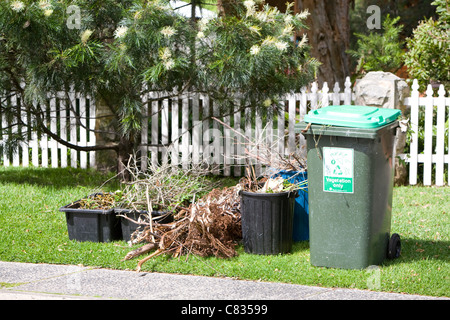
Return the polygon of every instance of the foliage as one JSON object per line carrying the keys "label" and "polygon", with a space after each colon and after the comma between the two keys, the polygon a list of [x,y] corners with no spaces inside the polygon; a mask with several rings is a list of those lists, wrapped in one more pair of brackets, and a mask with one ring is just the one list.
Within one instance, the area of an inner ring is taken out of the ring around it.
{"label": "foliage", "polygon": [[237,16],[213,20],[208,23],[200,22],[199,29],[197,36],[199,46],[197,50],[199,63],[202,67],[199,73],[200,87],[209,92],[214,92],[214,97],[226,103],[230,96],[234,96],[239,92],[245,105],[259,106],[262,111],[279,97],[285,93],[294,91],[309,83],[314,77],[314,71],[318,64],[316,60],[308,56],[308,49],[306,36],[296,45],[292,40],[293,33],[305,27],[304,21],[307,16],[307,12],[291,15],[289,6],[286,13],[282,13],[276,8],[265,5],[262,10],[258,10],[258,4],[251,0],[246,0],[243,7],[238,7]]}
{"label": "foliage", "polygon": [[[48,108],[48,95],[53,95],[59,91],[67,92],[70,87],[83,94],[103,98],[108,102],[112,112],[122,119],[126,119],[132,108],[129,108],[130,102],[139,92],[134,90],[132,78],[121,78],[107,67],[107,58],[110,52],[108,45],[114,38],[114,31],[122,18],[122,13],[132,1],[122,1],[118,3],[109,0],[101,2],[79,1],[73,6],[71,1],[1,1],[0,6],[0,37],[2,44],[0,48],[0,91],[19,95],[19,106],[10,105],[5,97],[1,102],[2,114],[8,114],[12,125],[28,125],[20,121],[22,112],[33,116],[32,129],[42,130],[68,147],[76,147],[59,138],[58,132],[51,132],[44,114],[42,110]],[[70,14],[72,6],[79,9],[78,15]],[[119,144],[113,144],[108,148],[117,149]],[[81,145],[77,150],[83,150]]]}
{"label": "foliage", "polygon": [[438,8],[436,10],[439,16],[438,20],[431,19],[421,21],[417,28],[413,31],[413,36],[407,39],[407,45],[408,51],[405,55],[405,64],[408,68],[409,75],[413,78],[418,79],[420,87],[424,91],[429,80],[439,82],[445,85],[446,90],[450,90],[450,71],[449,67],[450,63],[450,0],[438,0],[431,3]]}
{"label": "foliage", "polygon": [[364,73],[372,71],[378,71],[395,72],[402,66],[402,57],[403,53],[402,48],[402,43],[399,39],[399,35],[402,30],[402,25],[396,25],[400,18],[401,17],[391,18],[389,13],[384,20],[382,26],[382,33],[371,32],[371,33],[367,35],[359,33],[355,34],[358,39],[357,42],[357,49],[347,51],[353,57],[359,60],[356,69],[358,73]]}
{"label": "foliage", "polygon": [[[299,88],[312,80],[317,62],[309,56],[305,37],[298,46],[291,39],[294,33],[305,26],[306,13],[297,14],[283,13],[267,5],[261,10],[253,0],[237,3],[237,15],[197,21],[189,20],[174,13],[166,0],[89,1],[53,0],[29,1],[8,0],[0,2],[0,91],[19,93],[22,112],[31,113],[35,118],[34,124],[60,143],[75,149],[85,151],[109,149],[129,153],[138,140],[142,117],[142,95],[150,90],[156,90],[172,94],[179,94],[186,90],[198,90],[218,99],[220,108],[226,113],[237,94],[242,94],[242,105],[266,110],[278,96]],[[66,90],[72,86],[82,94],[89,94],[104,102],[115,116],[114,141],[108,145],[86,147],[73,145],[48,128],[41,109],[36,103],[48,106],[47,94]],[[1,101],[2,113],[9,112],[12,119],[20,122],[19,108],[9,105],[5,98]],[[78,16],[72,11],[78,9]]]}
{"label": "foliage", "polygon": [[92,194],[69,205],[69,208],[95,209],[100,210],[107,210],[115,207],[116,202],[120,201],[122,197],[120,196],[120,192],[116,194],[109,192],[108,193],[104,192],[100,192],[98,193]]}

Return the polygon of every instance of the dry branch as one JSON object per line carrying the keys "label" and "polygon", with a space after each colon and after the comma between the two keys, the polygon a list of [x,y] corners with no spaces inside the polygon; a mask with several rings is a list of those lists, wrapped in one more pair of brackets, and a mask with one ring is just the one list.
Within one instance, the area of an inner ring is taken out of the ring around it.
{"label": "dry branch", "polygon": [[142,264],[154,257],[159,255],[165,252],[163,251],[165,250],[158,249],[153,253],[145,258],[139,261],[138,264],[136,271],[139,272],[140,272]]}
{"label": "dry branch", "polygon": [[[178,214],[174,222],[167,224],[154,224],[152,233],[147,225],[140,236],[140,241],[146,241],[151,243],[143,246],[149,248],[153,244],[151,238],[153,236],[159,239],[158,245],[159,249],[147,257],[139,261],[137,269],[139,271],[145,262],[158,255],[165,253],[171,254],[175,257],[192,253],[201,256],[212,256],[228,258],[236,255],[235,247],[241,238],[239,187],[234,187],[219,189],[214,189],[208,194],[186,208],[181,210]],[[127,256],[131,256],[130,252]]]}
{"label": "dry branch", "polygon": [[124,261],[132,259],[138,256],[146,253],[157,248],[158,244],[159,243],[148,243],[141,247],[132,251],[128,252],[126,256],[120,261]]}
{"label": "dry branch", "polygon": [[270,142],[265,135],[266,128],[261,132],[260,136],[251,139],[219,119],[212,117],[212,119],[218,122],[235,133],[238,136],[242,137],[245,141],[241,143],[244,150],[244,155],[237,155],[233,157],[239,160],[249,163],[253,160],[269,168],[280,170],[302,171],[306,171],[306,159],[302,159],[299,155],[292,153],[287,156],[281,155],[278,151],[278,146],[280,141],[285,141],[286,137],[285,136],[277,138],[273,137],[275,141]]}
{"label": "dry branch", "polygon": [[122,207],[137,210],[146,210],[151,213],[152,210],[167,210],[175,212],[186,206],[196,198],[198,194],[204,194],[211,190],[214,186],[212,182],[205,178],[209,170],[198,167],[193,167],[188,170],[183,170],[167,161],[161,164],[156,165],[152,163],[148,163],[148,168],[145,172],[140,170],[135,158],[131,157],[126,169],[131,177],[131,181],[125,183],[125,187],[123,191],[123,196],[124,200],[118,205]]}

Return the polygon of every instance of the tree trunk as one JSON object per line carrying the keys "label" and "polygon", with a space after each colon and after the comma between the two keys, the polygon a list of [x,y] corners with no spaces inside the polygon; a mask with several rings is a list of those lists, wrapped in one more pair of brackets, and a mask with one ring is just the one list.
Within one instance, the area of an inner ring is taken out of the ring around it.
{"label": "tree trunk", "polygon": [[119,179],[123,181],[129,181],[130,176],[128,170],[126,170],[130,156],[133,152],[134,144],[134,139],[131,137],[120,136],[117,117],[111,109],[107,102],[99,94],[96,100],[96,144],[109,144],[114,143],[119,145],[113,150],[108,150],[96,151],[96,161],[97,169],[103,171],[117,171]]}
{"label": "tree trunk", "polygon": [[117,154],[117,168],[119,179],[122,181],[130,181],[130,173],[127,169],[129,162],[131,154],[133,154],[134,146],[134,145],[133,141],[128,138],[124,137],[123,136],[120,140],[119,147]]}
{"label": "tree trunk", "polygon": [[330,86],[334,86],[335,81],[340,83],[342,89],[346,77],[350,75],[349,60],[348,56],[345,51],[349,49],[350,30],[349,23],[349,8],[353,0],[320,1],[312,0],[296,0],[295,8],[295,12],[300,12],[308,8],[310,14],[306,22],[309,29],[306,31],[311,49],[311,55],[321,62],[317,76],[320,88],[325,80]]}
{"label": "tree trunk", "polygon": [[219,14],[219,16],[233,16],[237,14],[237,12],[235,8],[236,3],[237,4],[236,0],[217,0],[217,6]]}
{"label": "tree trunk", "polygon": [[[96,100],[96,121],[95,125],[96,135],[96,144],[101,145],[105,145],[109,143],[113,143],[117,141],[114,122],[115,116],[103,98],[101,98],[101,95],[97,95]],[[97,170],[104,171],[108,172],[109,171],[117,170],[117,152],[114,150],[104,150],[100,151],[96,151],[96,166]]]}

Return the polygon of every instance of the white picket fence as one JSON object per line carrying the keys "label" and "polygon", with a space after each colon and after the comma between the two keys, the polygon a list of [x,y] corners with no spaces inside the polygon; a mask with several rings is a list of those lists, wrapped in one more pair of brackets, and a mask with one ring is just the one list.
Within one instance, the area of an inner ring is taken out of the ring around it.
{"label": "white picket fence", "polygon": [[[419,165],[423,164],[422,170],[423,176],[423,185],[432,185],[433,167],[434,164],[434,168],[435,174],[434,185],[441,186],[445,184],[445,165],[447,165],[447,184],[450,184],[450,180],[449,176],[450,170],[450,136],[449,132],[450,106],[450,97],[446,97],[446,93],[443,85],[440,85],[437,98],[430,84],[428,86],[425,97],[420,97],[418,81],[414,79],[412,87],[411,97],[405,98],[405,104],[411,107],[410,123],[411,137],[410,151],[409,154],[403,154],[399,156],[409,163],[409,184],[414,185],[418,183]],[[423,148],[419,148],[419,123],[424,122],[424,127]],[[425,117],[420,119],[421,114]],[[447,144],[447,151],[444,150]]]}
{"label": "white picket fence", "polygon": [[[242,175],[242,168],[245,163],[243,157],[245,148],[249,148],[245,138],[275,147],[281,155],[287,155],[295,153],[306,158],[304,138],[294,132],[294,125],[305,116],[308,110],[332,104],[336,105],[351,104],[352,100],[351,83],[348,77],[345,83],[344,93],[340,91],[339,83],[335,84],[331,93],[326,82],[320,91],[314,82],[309,93],[304,87],[299,93],[284,96],[285,108],[280,114],[264,117],[249,109],[238,111],[241,107],[236,103],[235,112],[229,115],[215,114],[214,101],[210,101],[209,97],[198,94],[186,94],[176,98],[159,101],[157,96],[151,94],[143,101],[152,101],[145,105],[144,112],[147,116],[142,125],[140,152],[141,158],[141,166],[144,171],[148,163],[156,164],[169,158],[172,163],[181,165],[186,168],[190,165],[206,164],[215,168],[216,172],[228,176],[233,175],[238,176]],[[225,125],[209,118],[211,115],[221,120]],[[254,162],[257,173],[261,170],[261,166]],[[258,150],[250,151],[257,154]]]}
{"label": "white picket fence", "polygon": [[[2,129],[6,128],[10,135],[20,134],[26,137],[28,141],[21,142],[17,151],[9,155],[4,147],[0,153],[0,163],[4,166],[22,166],[27,167],[31,164],[36,167],[50,167],[55,168],[68,166],[86,168],[95,166],[95,152],[79,152],[69,149],[44,133],[32,131],[25,126],[17,125],[17,120],[8,120],[6,115],[0,113],[0,123]],[[43,116],[47,121],[47,127],[54,133],[58,134],[63,139],[75,145],[86,146],[95,145],[96,141],[94,130],[95,124],[95,102],[91,98],[83,96],[78,93],[72,92],[65,93],[60,92],[55,96],[48,96],[48,108],[42,105]],[[20,107],[20,118],[23,123],[31,124],[35,120]],[[20,106],[17,96],[13,95],[1,101],[10,106]],[[8,138],[5,132],[0,131],[0,147]]]}
{"label": "white picket fence", "polygon": [[[347,78],[342,92],[337,82],[331,91],[326,82],[321,89],[314,82],[308,91],[304,88],[299,92],[285,97],[285,110],[272,116],[263,117],[248,109],[228,115],[215,114],[214,102],[207,97],[199,94],[186,94],[168,99],[158,99],[157,93],[151,93],[143,97],[144,105],[144,120],[142,124],[141,143],[138,149],[141,161],[141,168],[145,170],[147,166],[167,159],[186,168],[192,164],[207,164],[214,167],[216,172],[226,176],[233,175],[240,176],[245,163],[241,157],[247,146],[243,137],[264,142],[276,149],[280,154],[289,155],[293,153],[306,158],[304,137],[294,133],[295,124],[310,110],[329,105],[351,104],[354,99],[349,78]],[[424,97],[420,97],[417,81],[413,82],[411,97],[406,97],[404,103],[411,107],[410,123],[411,133],[410,153],[397,155],[409,164],[409,183],[413,185],[418,183],[439,185],[450,184],[448,174],[450,167],[448,128],[450,99],[441,85],[436,98],[430,85]],[[95,102],[90,98],[75,93],[61,94],[49,98],[50,108],[45,110],[49,123],[49,128],[74,144],[86,146],[95,145]],[[0,163],[4,166],[25,166],[29,165],[47,167],[95,167],[95,152],[78,152],[71,150],[43,134],[28,132],[29,142],[21,144],[19,152],[11,157],[3,150],[0,154]],[[419,128],[420,123],[424,123],[424,138],[421,144]],[[2,128],[6,128],[9,124],[5,116],[0,114]],[[7,100],[12,105],[17,104],[17,98],[13,96]],[[208,117],[212,115],[224,122],[226,126]],[[21,114],[22,121],[33,121],[25,114]],[[79,115],[81,124],[76,122],[75,112]],[[261,166],[256,163],[255,170],[261,170]],[[0,145],[6,137],[0,135]],[[423,176],[423,181],[418,181],[418,176]]]}

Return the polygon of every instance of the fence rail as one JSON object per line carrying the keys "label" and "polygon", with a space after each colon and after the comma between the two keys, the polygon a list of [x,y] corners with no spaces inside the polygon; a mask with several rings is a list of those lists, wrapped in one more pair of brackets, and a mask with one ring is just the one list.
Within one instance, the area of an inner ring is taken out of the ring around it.
{"label": "fence rail", "polygon": [[[169,99],[159,99],[155,92],[143,97],[143,107],[144,117],[141,134],[141,143],[138,148],[141,160],[141,168],[145,170],[148,165],[167,159],[186,168],[191,164],[207,163],[215,168],[216,172],[228,176],[233,175],[240,176],[245,163],[243,159],[245,151],[258,155],[258,148],[249,149],[246,139],[265,143],[282,155],[288,156],[294,154],[306,158],[305,142],[302,135],[295,134],[294,125],[310,110],[329,105],[352,104],[354,98],[349,77],[347,78],[342,93],[339,84],[335,84],[331,91],[326,82],[321,89],[314,82],[309,91],[304,88],[297,93],[284,96],[285,108],[280,113],[264,116],[255,113],[249,109],[227,115],[217,114],[214,101],[210,101],[209,97],[198,94],[185,94]],[[435,97],[430,85],[425,96],[421,98],[416,79],[412,86],[411,96],[404,99],[404,104],[411,107],[410,120],[410,140],[409,151],[399,155],[409,166],[409,183],[413,185],[421,182],[425,185],[440,185],[449,184],[450,158],[449,115],[450,97],[446,97],[443,85],[439,89]],[[73,92],[49,98],[49,107],[42,111],[46,114],[49,128],[74,144],[86,146],[95,145],[95,103],[92,99]],[[25,166],[29,165],[47,167],[95,167],[95,152],[77,152],[69,149],[42,133],[29,131],[21,133],[28,135],[28,143],[21,143],[18,153],[12,155],[7,153],[5,148],[0,148],[0,163],[4,166]],[[0,135],[0,146],[7,138],[7,134],[12,135],[25,128],[17,126]],[[0,123],[2,129],[11,125],[6,116],[0,113]],[[12,106],[17,105],[18,98],[13,96],[7,99],[7,104]],[[29,123],[33,120],[23,111],[20,116],[24,122]],[[255,162],[256,171],[261,170],[261,165]],[[214,116],[223,123],[213,120],[209,116]]]}

